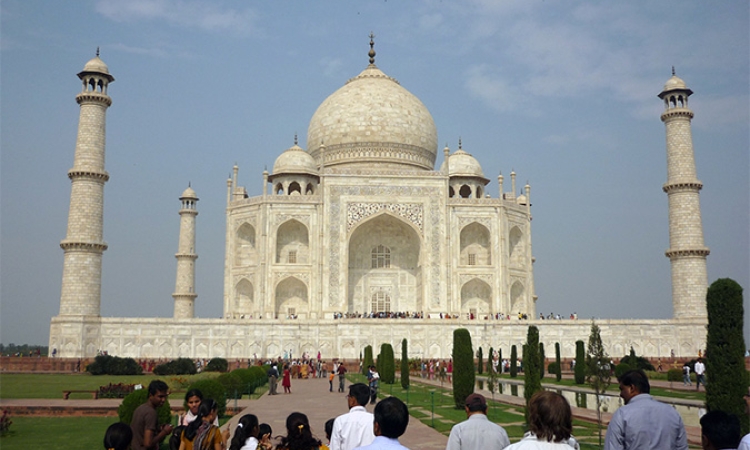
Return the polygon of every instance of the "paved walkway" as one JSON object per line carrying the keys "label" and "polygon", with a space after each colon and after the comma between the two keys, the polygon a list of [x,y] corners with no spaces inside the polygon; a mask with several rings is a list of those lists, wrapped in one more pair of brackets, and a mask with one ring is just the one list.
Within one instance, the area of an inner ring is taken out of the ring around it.
{"label": "paved walkway", "polygon": [[[261,423],[267,423],[272,426],[274,436],[286,434],[285,422],[288,415],[296,411],[304,413],[308,416],[313,434],[326,444],[324,425],[327,420],[348,412],[346,394],[337,392],[338,379],[334,381],[334,392],[329,392],[328,380],[323,378],[315,378],[304,380],[292,380],[292,394],[283,394],[283,389],[279,383],[278,389],[280,393],[274,396],[265,394],[257,400],[252,400],[247,408],[233,417],[228,424],[233,432],[237,422],[242,415],[250,413],[257,415]],[[411,450],[444,450],[447,443],[447,437],[412,417],[405,434],[400,438],[400,442]],[[372,412],[375,405],[368,405],[367,410]],[[350,383],[347,381],[347,392]]]}

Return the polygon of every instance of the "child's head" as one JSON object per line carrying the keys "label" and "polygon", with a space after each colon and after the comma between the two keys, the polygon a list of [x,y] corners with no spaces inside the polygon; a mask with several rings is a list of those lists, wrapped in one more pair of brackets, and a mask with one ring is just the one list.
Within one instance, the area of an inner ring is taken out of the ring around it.
{"label": "child's head", "polygon": [[330,442],[335,418],[332,418],[327,421],[326,422],[324,427],[327,440]]}
{"label": "child's head", "polygon": [[121,422],[117,422],[109,426],[105,434],[103,442],[105,449],[122,450],[129,449],[132,438],[132,430],[130,426]]}
{"label": "child's head", "polygon": [[265,435],[272,435],[272,429],[269,424],[265,423],[263,423],[259,425],[259,436],[258,434],[259,439],[263,437]]}

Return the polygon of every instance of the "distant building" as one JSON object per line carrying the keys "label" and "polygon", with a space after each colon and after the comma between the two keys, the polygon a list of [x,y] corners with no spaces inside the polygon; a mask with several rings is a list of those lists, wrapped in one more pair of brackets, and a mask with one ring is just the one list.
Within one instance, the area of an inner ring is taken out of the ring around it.
{"label": "distant building", "polygon": [[[100,349],[114,355],[140,357],[276,357],[291,349],[294,355],[322,353],[328,357],[357,358],[364,346],[409,339],[410,357],[450,358],[454,328],[469,328],[476,346],[510,347],[525,340],[527,325],[536,324],[546,345],[561,342],[564,357],[575,354],[575,340],[588,338],[590,323],[576,320],[536,321],[531,232],[530,185],[517,189],[515,173],[511,172],[509,191],[501,175],[493,197],[481,164],[460,145],[453,153],[446,146],[442,166],[436,171],[437,132],[431,115],[421,101],[376,66],[372,40],[369,66],[322,102],[309,123],[306,150],[297,143],[279,155],[270,174],[264,170],[262,195],[250,198],[238,182],[238,166],[227,183],[226,252],[222,319],[194,319],[197,195],[190,186],[182,193],[173,318],[101,318],[101,257],[106,248],[102,227],[104,185],[109,176],[104,168],[106,109],[112,104],[106,89],[114,79],[97,53],[80,74],[84,90],[76,97],[81,109],[74,165],[69,173],[72,183],[68,233],[61,245],[65,253],[60,314],[52,319],[49,345],[65,357],[93,356]],[[673,264],[675,320],[599,320],[605,342],[611,355],[625,354],[632,345],[639,354],[667,356],[673,348],[681,355],[694,355],[705,341],[705,249],[694,233],[701,228],[698,201],[699,182],[695,178],[687,97],[691,92],[674,76],[660,96],[665,99],[670,173],[664,189],[669,194],[671,248],[667,253]],[[680,208],[697,209],[698,216],[684,219]]]}

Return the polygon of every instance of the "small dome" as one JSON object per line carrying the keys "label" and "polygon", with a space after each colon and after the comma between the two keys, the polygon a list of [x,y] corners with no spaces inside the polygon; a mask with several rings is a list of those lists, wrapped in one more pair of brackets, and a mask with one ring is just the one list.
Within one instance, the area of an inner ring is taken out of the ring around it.
{"label": "small dome", "polygon": [[674,75],[665,83],[664,91],[668,91],[677,89],[686,90],[688,89],[686,83],[680,78]]}
{"label": "small dome", "polygon": [[184,190],[184,191],[180,197],[180,199],[193,199],[198,200],[198,198],[196,193],[189,185],[188,188]]}
{"label": "small dome", "polygon": [[516,198],[516,202],[520,205],[527,205],[527,197],[523,194],[521,194]]}
{"label": "small dome", "polygon": [[318,175],[317,165],[314,158],[302,148],[295,144],[280,155],[274,163],[272,175],[277,175],[291,173],[300,173]]}
{"label": "small dome", "polygon": [[100,56],[96,56],[88,61],[83,68],[83,72],[96,72],[109,75],[108,66],[98,57]]}
{"label": "small dome", "polygon": [[[456,152],[449,156],[448,163],[449,171],[448,175],[450,176],[477,177],[484,178],[483,172],[481,166],[477,160],[470,154],[459,148]],[[441,167],[441,171],[444,171],[445,165],[445,160]]]}

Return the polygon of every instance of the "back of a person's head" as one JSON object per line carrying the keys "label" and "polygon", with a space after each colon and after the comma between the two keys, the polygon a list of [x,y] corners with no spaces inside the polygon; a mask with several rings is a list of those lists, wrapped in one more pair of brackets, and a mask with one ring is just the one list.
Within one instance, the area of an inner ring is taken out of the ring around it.
{"label": "back of a person's head", "polygon": [[700,418],[702,438],[708,442],[704,442],[704,449],[709,442],[713,449],[736,449],[739,445],[741,438],[741,430],[739,420],[737,416],[721,411],[716,410],[708,412]]}
{"label": "back of a person's head", "polygon": [[255,434],[258,426],[258,417],[252,414],[247,414],[240,418],[231,441],[230,450],[240,450],[245,444],[246,440],[250,437],[260,437]]}
{"label": "back of a person's head", "polygon": [[572,432],[572,414],[570,406],[568,402],[562,395],[549,391],[541,391],[534,394],[530,400],[528,413],[529,419],[529,430],[535,434],[538,439],[553,442],[567,441],[570,437]]}
{"label": "back of a person's head", "polygon": [[380,401],[376,406],[374,410],[374,422],[378,423],[381,434],[386,437],[395,439],[403,435],[407,427],[409,419],[409,414],[407,406],[399,399],[395,397],[389,397]]}
{"label": "back of a person's head", "polygon": [[648,378],[644,371],[639,369],[635,369],[624,373],[618,380],[621,383],[626,386],[632,386],[636,388],[640,394],[650,394],[650,386]]}
{"label": "back of a person's head", "polygon": [[104,448],[108,450],[126,450],[130,448],[133,434],[130,426],[120,421],[109,426],[105,433],[104,439],[103,440]]}
{"label": "back of a person's head", "polygon": [[288,416],[286,421],[287,435],[281,439],[281,446],[289,450],[316,450],[322,443],[312,435],[308,418],[305,414],[298,412],[293,412]]}
{"label": "back of a person's head", "polygon": [[268,434],[269,436],[272,435],[272,429],[270,425],[266,423],[263,423],[259,425],[259,430],[258,437],[260,438],[265,435]]}
{"label": "back of a person's head", "polygon": [[335,418],[330,418],[332,419],[327,420],[324,426],[326,437],[329,441],[331,439],[333,427],[335,420]]}
{"label": "back of a person's head", "polygon": [[148,389],[148,395],[151,396],[155,395],[159,392],[168,393],[168,385],[164,381],[156,379],[150,382]]}
{"label": "back of a person's head", "polygon": [[369,386],[363,383],[356,383],[349,386],[349,396],[355,399],[357,403],[361,406],[367,405],[370,399],[370,390]]}

